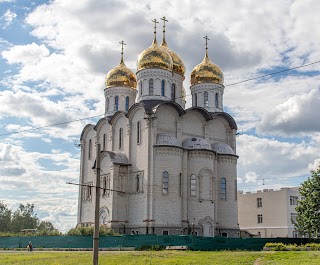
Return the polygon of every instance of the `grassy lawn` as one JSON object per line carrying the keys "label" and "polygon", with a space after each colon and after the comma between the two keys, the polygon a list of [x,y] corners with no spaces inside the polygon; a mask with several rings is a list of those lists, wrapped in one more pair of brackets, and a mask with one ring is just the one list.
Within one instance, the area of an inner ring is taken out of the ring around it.
{"label": "grassy lawn", "polygon": [[[175,251],[138,251],[134,252],[100,252],[99,259],[99,264],[117,265],[122,264],[128,265],[153,264],[192,264],[196,265],[207,264],[215,264],[219,265],[224,264],[230,265],[249,264],[261,265],[268,264],[303,265],[320,264],[320,252],[307,251],[295,252],[245,252],[241,251],[237,252],[228,251],[214,252],[208,252],[198,251],[194,252],[188,251],[181,252]],[[92,264],[92,252],[33,252],[14,252],[2,251],[0,254],[0,265],[12,264],[35,265],[69,265],[73,264],[80,265],[85,265]]]}

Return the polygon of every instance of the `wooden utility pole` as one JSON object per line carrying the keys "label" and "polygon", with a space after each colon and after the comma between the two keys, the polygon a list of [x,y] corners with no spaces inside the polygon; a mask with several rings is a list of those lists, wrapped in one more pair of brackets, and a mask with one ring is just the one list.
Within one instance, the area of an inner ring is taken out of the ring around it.
{"label": "wooden utility pole", "polygon": [[93,244],[93,265],[98,265],[99,249],[99,219],[100,199],[100,145],[101,144],[97,143],[96,150],[96,183],[95,188],[96,191],[95,196],[96,194],[95,201],[95,210],[94,223]]}

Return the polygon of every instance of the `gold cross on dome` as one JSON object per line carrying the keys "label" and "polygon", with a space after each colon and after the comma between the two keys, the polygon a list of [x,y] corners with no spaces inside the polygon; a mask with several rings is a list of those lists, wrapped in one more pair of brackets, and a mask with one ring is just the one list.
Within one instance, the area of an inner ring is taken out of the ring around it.
{"label": "gold cross on dome", "polygon": [[207,41],[205,42],[206,50],[208,49],[208,40],[210,40],[207,36],[207,35],[204,37],[203,38]]}
{"label": "gold cross on dome", "polygon": [[165,22],[169,22],[168,21],[164,15],[163,17],[159,19],[163,20],[163,32],[165,32]]}
{"label": "gold cross on dome", "polygon": [[154,24],[154,33],[156,33],[156,26],[157,28],[156,24],[158,23],[159,25],[159,22],[155,19],[151,21],[154,22],[155,26]]}
{"label": "gold cross on dome", "polygon": [[123,55],[124,45],[126,45],[123,40],[120,42],[118,43],[120,43],[122,47],[121,48],[121,62],[123,62]]}

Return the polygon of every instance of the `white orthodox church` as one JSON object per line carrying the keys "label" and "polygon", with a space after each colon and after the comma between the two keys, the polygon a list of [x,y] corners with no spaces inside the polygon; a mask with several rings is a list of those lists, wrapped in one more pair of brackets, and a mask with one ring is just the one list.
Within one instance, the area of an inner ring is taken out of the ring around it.
{"label": "white orthodox church", "polygon": [[153,43],[138,56],[136,76],[125,64],[123,58],[123,47],[120,64],[111,70],[106,77],[104,94],[105,98],[105,116],[94,125],[89,124],[84,127],[81,136],[81,154],[78,226],[92,226],[94,221],[95,184],[96,174],[96,144],[101,143],[100,167],[101,172],[100,224],[113,228],[116,232],[127,234],[187,235],[193,233],[200,236],[222,236],[239,237],[237,205],[237,171],[236,136],[237,126],[233,118],[223,110],[224,79],[221,69],[208,58],[207,39],[204,59],[191,71],[191,80],[192,108],[185,109],[186,94],[183,84],[185,77],[185,67],[182,58],[169,48],[166,42],[164,25],[162,45],[157,44],[155,31]]}

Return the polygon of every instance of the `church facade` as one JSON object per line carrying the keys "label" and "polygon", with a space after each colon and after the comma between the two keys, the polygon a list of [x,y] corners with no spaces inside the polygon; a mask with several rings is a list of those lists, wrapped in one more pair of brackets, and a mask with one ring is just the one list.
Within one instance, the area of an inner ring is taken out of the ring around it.
{"label": "church facade", "polygon": [[162,43],[158,45],[155,34],[152,45],[143,51],[138,58],[136,75],[124,64],[122,48],[120,64],[107,73],[104,93],[105,99],[105,116],[95,124],[87,124],[81,133],[81,150],[80,183],[78,207],[78,226],[92,226],[94,221],[95,184],[96,174],[96,142],[101,144],[100,165],[101,169],[100,225],[104,225],[124,234],[157,234],[166,235],[195,234],[201,236],[224,236],[235,237],[239,236],[237,204],[237,171],[236,136],[237,126],[233,118],[223,110],[223,74],[220,68],[209,59],[207,45],[203,61],[192,70],[191,77],[192,108],[185,109],[186,94],[183,84],[185,77],[185,67],[181,58],[167,46],[164,29]]}

